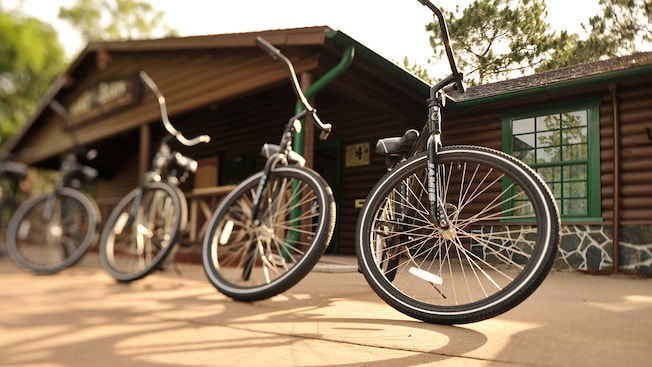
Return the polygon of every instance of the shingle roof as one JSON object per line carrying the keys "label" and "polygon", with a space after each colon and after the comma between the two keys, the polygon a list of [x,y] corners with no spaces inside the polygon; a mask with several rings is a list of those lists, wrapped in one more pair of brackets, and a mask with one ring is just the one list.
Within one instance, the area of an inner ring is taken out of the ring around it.
{"label": "shingle roof", "polygon": [[553,85],[559,83],[577,81],[584,79],[638,68],[646,66],[652,66],[652,52],[640,52],[628,56],[618,57],[600,61],[576,65],[508,80],[487,84],[471,87],[461,96],[455,96],[458,102],[462,102],[508,94],[535,88]]}

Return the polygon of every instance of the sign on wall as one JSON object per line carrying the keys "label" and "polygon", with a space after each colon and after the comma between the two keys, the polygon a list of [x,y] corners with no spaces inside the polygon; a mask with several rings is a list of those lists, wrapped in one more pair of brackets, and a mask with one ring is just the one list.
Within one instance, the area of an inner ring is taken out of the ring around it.
{"label": "sign on wall", "polygon": [[345,166],[350,167],[361,166],[370,164],[370,143],[359,143],[357,144],[347,145],[345,149]]}
{"label": "sign on wall", "polygon": [[136,76],[126,78],[102,81],[96,84],[82,93],[70,106],[69,111],[74,124],[80,124],[132,105],[140,101],[141,93],[141,85],[139,80]]}

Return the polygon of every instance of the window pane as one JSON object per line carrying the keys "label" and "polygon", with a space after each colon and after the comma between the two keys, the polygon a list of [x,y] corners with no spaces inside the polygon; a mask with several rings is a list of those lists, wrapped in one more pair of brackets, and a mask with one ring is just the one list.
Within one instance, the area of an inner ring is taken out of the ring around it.
{"label": "window pane", "polygon": [[512,123],[512,134],[514,135],[518,135],[526,133],[534,132],[534,128],[535,124],[534,123],[535,119],[533,118],[527,118],[525,119],[513,120]]}
{"label": "window pane", "polygon": [[563,206],[562,210],[564,214],[577,216],[582,215],[587,215],[588,211],[587,210],[587,201],[584,199],[565,199],[561,202],[563,202]]}
{"label": "window pane", "polygon": [[559,131],[546,131],[537,133],[537,139],[538,147],[559,146],[560,144]]}
{"label": "window pane", "polygon": [[588,157],[588,152],[587,145],[583,144],[577,145],[563,146],[563,156],[562,160],[565,161],[586,160]]}
{"label": "window pane", "polygon": [[561,149],[558,147],[550,147],[546,148],[536,149],[536,162],[541,163],[558,162],[559,160]]}
{"label": "window pane", "polygon": [[548,115],[544,116],[536,117],[536,131],[558,130],[560,127],[560,115]]}
{"label": "window pane", "polygon": [[535,162],[535,154],[534,150],[525,150],[521,151],[514,151],[513,154],[514,156],[523,161],[527,164],[530,165]]}
{"label": "window pane", "polygon": [[542,167],[537,170],[538,174],[549,184],[555,182],[561,182],[562,178],[561,171],[561,167]]}
{"label": "window pane", "polygon": [[587,127],[579,127],[577,128],[568,128],[562,130],[562,144],[571,144],[588,143],[588,131]]}
{"label": "window pane", "polygon": [[582,111],[577,111],[565,113],[562,116],[562,121],[563,127],[570,127],[587,126],[587,110],[580,110]]}
{"label": "window pane", "polygon": [[532,134],[515,135],[513,139],[513,149],[517,150],[530,149],[535,147],[535,134],[531,133]]}
{"label": "window pane", "polygon": [[583,181],[587,180],[587,168],[586,164],[579,164],[577,165],[568,165],[563,168],[563,176],[565,181]]}
{"label": "window pane", "polygon": [[563,197],[571,199],[584,199],[587,195],[587,191],[586,182],[572,182],[564,184],[564,190]]}

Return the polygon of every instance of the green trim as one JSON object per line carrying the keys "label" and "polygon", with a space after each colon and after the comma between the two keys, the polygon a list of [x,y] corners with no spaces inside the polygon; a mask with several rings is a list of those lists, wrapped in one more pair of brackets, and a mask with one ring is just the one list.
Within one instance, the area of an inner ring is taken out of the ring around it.
{"label": "green trim", "polygon": [[[587,189],[586,196],[587,210],[586,215],[576,216],[562,214],[562,219],[570,221],[584,221],[589,219],[594,220],[601,217],[600,150],[600,123],[599,118],[600,98],[587,98],[560,105],[553,105],[539,106],[528,109],[521,109],[507,113],[501,115],[502,125],[502,134],[503,150],[511,154],[514,150],[513,141],[512,120],[544,116],[554,114],[556,115],[581,110],[587,111],[587,159],[580,162],[587,164]],[[562,167],[573,163],[570,161],[566,161],[561,164],[553,162],[549,164],[538,164],[534,166],[540,169],[546,166],[555,167]],[[561,197],[565,197],[562,192]]]}
{"label": "green trim", "polygon": [[415,92],[424,96],[424,100],[429,96],[430,86],[429,84],[393,62],[383,57],[350,37],[341,31],[333,30],[326,31],[326,37],[332,40],[337,44],[346,47],[353,46],[356,50],[356,56],[370,62],[384,73],[388,74],[388,77],[396,79],[404,83]]}
{"label": "green trim", "polygon": [[[339,63],[325,74],[308,88],[304,93],[305,97],[309,98],[321,90],[333,80],[346,71],[351,64],[355,53],[355,48],[349,46],[344,52],[342,58]],[[293,142],[293,150],[300,154],[304,154],[304,133],[305,129],[301,129],[301,131],[295,134]],[[303,110],[303,106],[300,101],[297,101],[295,108],[295,113],[299,113]]]}

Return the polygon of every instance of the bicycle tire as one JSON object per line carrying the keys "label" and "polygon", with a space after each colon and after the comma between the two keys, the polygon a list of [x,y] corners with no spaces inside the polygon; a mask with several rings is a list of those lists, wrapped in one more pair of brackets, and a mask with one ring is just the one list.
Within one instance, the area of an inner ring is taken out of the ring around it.
{"label": "bicycle tire", "polygon": [[[203,241],[202,260],[204,269],[211,283],[222,293],[238,301],[249,302],[270,298],[287,290],[304,278],[312,269],[329,244],[335,225],[335,203],[331,189],[323,178],[310,169],[303,167],[287,166],[277,168],[271,173],[261,201],[260,215],[261,225],[256,227],[251,220],[252,203],[263,173],[256,174],[245,180],[223,199],[211,219]],[[247,264],[252,267],[248,273]]]}
{"label": "bicycle tire", "polygon": [[[100,240],[100,264],[112,277],[121,282],[129,282],[143,278],[161,267],[176,246],[181,232],[185,228],[187,221],[187,203],[179,189],[163,182],[148,183],[144,188],[137,188],[128,193],[113,209],[104,226]],[[135,199],[142,193],[135,218],[128,219]]]}
{"label": "bicycle tire", "polygon": [[[371,287],[385,302],[406,315],[426,322],[440,324],[462,324],[484,320],[508,311],[523,301],[536,290],[548,273],[555,259],[559,242],[560,222],[556,203],[547,185],[530,167],[510,155],[488,148],[469,146],[451,146],[443,148],[437,155],[438,168],[444,184],[441,191],[451,224],[449,231],[440,231],[432,221],[425,178],[428,161],[425,153],[414,156],[385,175],[370,192],[358,218],[356,238],[356,249],[362,271]],[[402,236],[400,262],[395,271],[394,279],[387,278],[387,268],[382,272],[376,260],[383,257],[375,253],[374,239],[382,225],[390,228],[389,236]],[[398,224],[380,220],[386,208],[396,204],[389,201],[402,188],[408,187],[406,198],[408,220],[401,221],[402,231],[391,234],[391,228]]]}
{"label": "bicycle tire", "polygon": [[[100,217],[99,210],[94,202],[86,194],[70,188],[59,188],[52,192],[44,193],[26,200],[17,208],[8,225],[7,232],[7,250],[11,258],[16,264],[37,274],[51,274],[76,264],[90,248],[96,236],[96,230]],[[51,198],[53,198],[52,216],[48,217],[42,216]]]}
{"label": "bicycle tire", "polygon": [[4,256],[7,252],[6,239],[7,230],[9,221],[19,204],[17,200],[11,197],[6,197],[0,200],[0,257]]}

